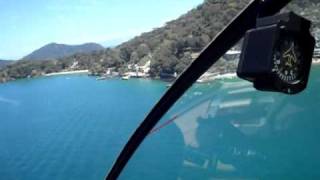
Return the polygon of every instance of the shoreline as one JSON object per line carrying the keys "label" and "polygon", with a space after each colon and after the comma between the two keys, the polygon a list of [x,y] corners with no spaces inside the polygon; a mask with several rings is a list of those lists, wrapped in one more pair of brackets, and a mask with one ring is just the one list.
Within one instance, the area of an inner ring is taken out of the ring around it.
{"label": "shoreline", "polygon": [[195,82],[200,83],[206,83],[211,82],[217,80],[229,79],[233,79],[237,77],[237,74],[236,73],[232,73],[228,72],[230,73],[220,74],[207,72],[205,73]]}
{"label": "shoreline", "polygon": [[[231,79],[237,77],[235,73],[228,73],[222,74],[206,72],[195,82],[200,83],[206,83],[211,82],[215,80],[222,79]],[[33,76],[36,77],[47,77],[63,75],[79,74],[83,74],[90,75],[90,71],[88,69],[86,70],[79,70],[69,71],[57,72],[39,75],[40,76]],[[27,77],[14,79],[6,79],[0,78],[0,84],[8,82],[13,81],[20,79],[22,79],[33,78],[30,76]],[[319,66],[320,66],[320,58],[313,58],[312,65]],[[164,82],[168,81],[165,79],[161,79],[153,77],[140,77],[138,78],[144,79],[148,79],[166,81]],[[98,76],[96,77],[104,77],[102,76],[96,75]],[[174,80],[173,81],[169,81],[169,82],[173,82]]]}
{"label": "shoreline", "polygon": [[51,76],[65,75],[74,74],[89,74],[89,70],[74,70],[76,71],[72,71],[58,72],[45,74],[44,76],[48,77]]}

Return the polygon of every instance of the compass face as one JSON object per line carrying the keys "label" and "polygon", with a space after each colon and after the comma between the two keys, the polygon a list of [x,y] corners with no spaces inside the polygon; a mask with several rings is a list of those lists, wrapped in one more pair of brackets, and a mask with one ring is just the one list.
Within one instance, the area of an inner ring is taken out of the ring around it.
{"label": "compass face", "polygon": [[272,71],[277,75],[279,79],[286,83],[290,84],[294,84],[299,82],[300,81],[301,71],[301,65],[302,57],[299,45],[298,44],[294,39],[286,38],[284,38],[280,43],[274,54],[273,61],[273,67]]}

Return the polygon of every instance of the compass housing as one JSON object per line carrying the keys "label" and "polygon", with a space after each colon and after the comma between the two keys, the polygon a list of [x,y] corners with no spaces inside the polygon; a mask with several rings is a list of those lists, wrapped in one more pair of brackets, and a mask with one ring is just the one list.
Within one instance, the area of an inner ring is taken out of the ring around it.
{"label": "compass housing", "polygon": [[312,62],[312,58],[315,45],[315,39],[310,32],[311,22],[303,17],[299,16],[292,12],[291,12],[269,17],[261,18],[257,19],[256,29],[249,30],[246,34],[244,39],[242,51],[237,71],[237,75],[241,78],[253,82],[254,86],[257,90],[282,92],[288,94],[295,94],[304,90],[307,86],[310,69]]}

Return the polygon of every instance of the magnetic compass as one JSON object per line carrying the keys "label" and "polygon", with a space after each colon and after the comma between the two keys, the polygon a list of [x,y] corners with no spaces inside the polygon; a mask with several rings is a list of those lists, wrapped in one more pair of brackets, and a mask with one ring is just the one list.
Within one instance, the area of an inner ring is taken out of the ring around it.
{"label": "magnetic compass", "polygon": [[276,73],[278,75],[279,79],[289,84],[294,84],[299,83],[301,76],[301,70],[302,54],[299,45],[294,39],[287,37],[282,39],[273,56],[273,67],[272,72]]}
{"label": "magnetic compass", "polygon": [[257,20],[257,25],[256,29],[249,30],[246,34],[244,40],[242,52],[237,71],[238,76],[243,79],[253,82],[255,88],[264,91],[271,91],[282,92],[288,94],[295,94],[300,92],[306,88],[308,80],[310,68],[312,61],[312,57],[315,45],[315,40],[310,31],[311,23],[310,21],[291,12],[270,17],[262,18]]}

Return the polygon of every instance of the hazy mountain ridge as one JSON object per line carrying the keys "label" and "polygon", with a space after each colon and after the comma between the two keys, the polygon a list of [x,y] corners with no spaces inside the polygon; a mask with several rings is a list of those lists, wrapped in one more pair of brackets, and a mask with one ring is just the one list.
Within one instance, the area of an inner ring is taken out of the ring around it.
{"label": "hazy mountain ridge", "polygon": [[89,43],[78,45],[68,45],[64,44],[50,43],[34,51],[30,54],[21,59],[26,60],[51,60],[61,58],[72,55],[78,53],[89,53],[93,51],[96,51],[104,49],[104,47],[96,43]]}
{"label": "hazy mountain ridge", "polygon": [[[92,74],[96,75],[100,75],[106,72],[109,67],[113,67],[116,71],[123,72],[127,71],[128,64],[134,64],[144,62],[151,60],[151,68],[150,73],[152,77],[156,77],[163,73],[180,73],[192,61],[205,45],[207,45],[216,34],[242,9],[246,6],[249,0],[231,0],[227,1],[213,0],[206,0],[201,5],[185,14],[176,20],[168,22],[164,27],[156,28],[150,32],[144,33],[114,48],[108,48],[90,53],[79,53],[57,60],[32,62],[28,61],[21,61],[9,66],[0,72],[0,82],[20,78],[24,78],[30,76],[38,76],[47,73],[56,72],[73,69],[71,70],[89,69]],[[320,2],[312,0],[310,1],[295,1],[288,6],[287,10],[293,10],[309,19],[313,20],[317,28],[319,28],[320,6]],[[216,66],[216,71],[222,73],[235,70],[237,64],[234,62],[220,61]]]}
{"label": "hazy mountain ridge", "polygon": [[14,62],[15,61],[7,60],[0,60],[0,69],[3,68],[8,65]]}

